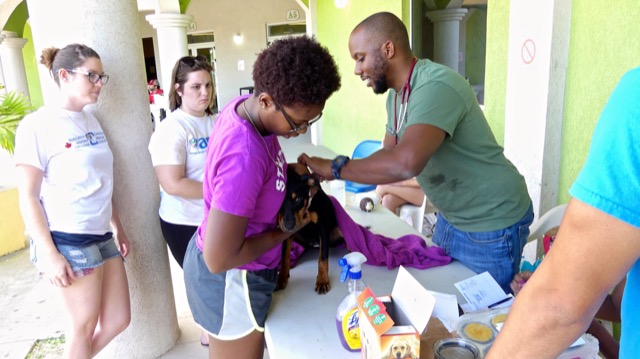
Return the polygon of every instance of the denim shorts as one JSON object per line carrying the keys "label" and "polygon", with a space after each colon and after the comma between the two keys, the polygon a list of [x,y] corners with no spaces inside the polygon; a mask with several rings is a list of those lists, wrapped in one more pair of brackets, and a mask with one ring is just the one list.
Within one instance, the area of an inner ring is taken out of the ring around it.
{"label": "denim shorts", "polygon": [[264,326],[271,303],[277,280],[277,270],[269,269],[254,271],[239,269],[232,269],[219,273],[211,274],[204,261],[203,254],[196,244],[197,232],[192,238],[187,249],[185,256],[183,269],[188,302],[195,322],[213,337],[220,340],[234,340],[244,337],[254,331],[264,331]]}
{"label": "denim shorts", "polygon": [[476,273],[488,271],[491,275],[507,293],[511,293],[510,282],[518,271],[523,249],[529,235],[529,229],[534,217],[532,204],[524,215],[517,223],[501,230],[486,232],[466,232],[456,229],[439,212],[432,239],[433,243],[443,248],[448,255],[461,262]]}
{"label": "denim shorts", "polygon": [[[70,265],[76,276],[83,276],[91,273],[97,267],[102,265],[107,260],[121,255],[113,238],[107,240],[86,245],[79,246],[60,244],[56,244],[57,249],[66,259]],[[31,238],[30,243],[30,250],[31,260],[40,271],[38,264],[38,248],[35,242]]]}

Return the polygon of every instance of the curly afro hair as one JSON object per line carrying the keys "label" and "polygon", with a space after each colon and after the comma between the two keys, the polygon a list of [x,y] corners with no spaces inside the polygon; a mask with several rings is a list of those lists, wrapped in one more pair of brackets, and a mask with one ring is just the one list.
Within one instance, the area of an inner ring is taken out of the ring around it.
{"label": "curly afro hair", "polygon": [[341,83],[336,63],[330,53],[315,40],[306,36],[290,37],[273,42],[270,46],[259,54],[253,69],[253,79],[256,94],[267,93],[281,106],[302,106],[324,104],[331,94],[340,89]]}

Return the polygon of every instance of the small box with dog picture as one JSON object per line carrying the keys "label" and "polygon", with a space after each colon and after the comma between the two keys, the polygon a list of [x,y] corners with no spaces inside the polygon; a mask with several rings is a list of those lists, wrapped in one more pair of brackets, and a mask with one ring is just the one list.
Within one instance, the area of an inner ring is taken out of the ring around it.
{"label": "small box with dog picture", "polygon": [[435,296],[425,289],[402,265],[398,272],[391,295],[376,297],[370,289],[366,288],[358,297],[359,320],[361,341],[361,351],[363,359],[420,359],[420,337],[426,328],[434,308],[436,300]]}

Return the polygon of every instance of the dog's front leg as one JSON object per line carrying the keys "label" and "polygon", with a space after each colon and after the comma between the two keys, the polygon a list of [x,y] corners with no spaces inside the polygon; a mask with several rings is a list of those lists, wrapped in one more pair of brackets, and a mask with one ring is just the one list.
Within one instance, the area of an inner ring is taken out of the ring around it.
{"label": "dog's front leg", "polygon": [[315,290],[318,294],[326,294],[331,288],[328,272],[329,262],[328,264],[329,252],[329,234],[326,228],[321,228],[320,233],[320,248],[318,262],[318,271],[316,283]]}
{"label": "dog's front leg", "polygon": [[280,269],[275,290],[280,290],[286,288],[288,284],[290,268],[290,256],[292,244],[292,237],[290,237],[282,243],[282,253],[280,265]]}

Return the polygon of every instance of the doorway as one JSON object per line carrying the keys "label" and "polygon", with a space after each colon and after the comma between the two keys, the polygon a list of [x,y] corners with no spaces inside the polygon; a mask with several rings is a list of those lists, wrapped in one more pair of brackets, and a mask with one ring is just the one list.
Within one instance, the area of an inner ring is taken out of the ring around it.
{"label": "doorway", "polygon": [[210,32],[206,33],[194,33],[187,35],[188,45],[188,51],[190,56],[196,56],[201,55],[208,59],[213,69],[211,76],[213,82],[214,96],[213,107],[212,109],[214,113],[218,113],[219,107],[217,97],[218,89],[216,75],[216,66],[215,47],[214,34]]}

